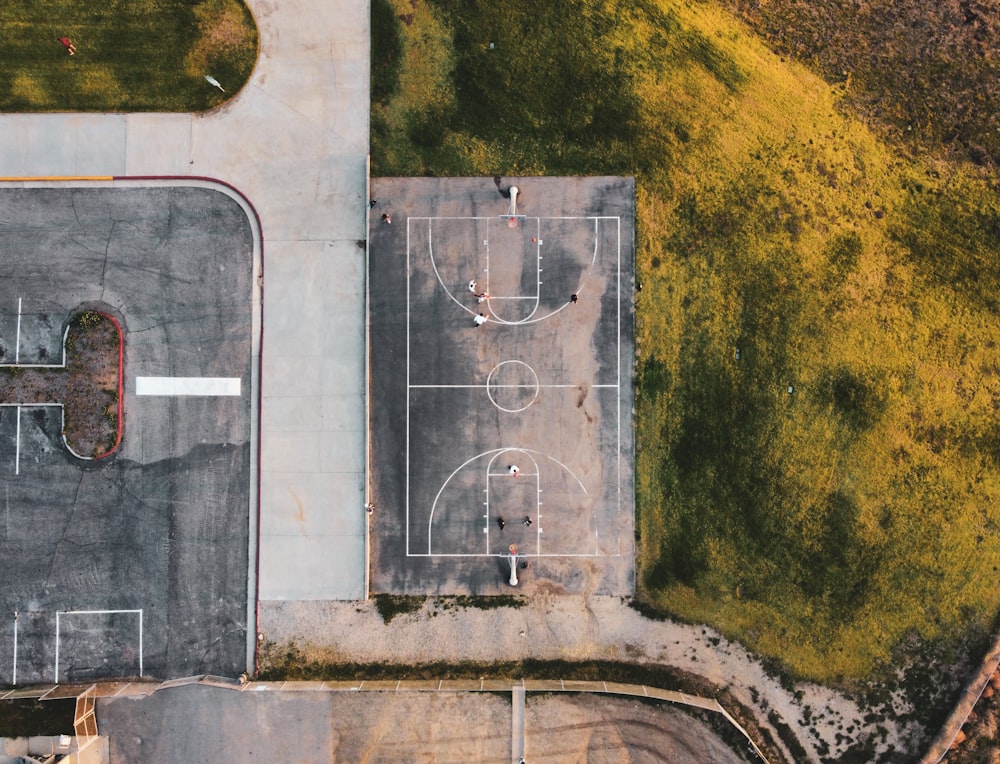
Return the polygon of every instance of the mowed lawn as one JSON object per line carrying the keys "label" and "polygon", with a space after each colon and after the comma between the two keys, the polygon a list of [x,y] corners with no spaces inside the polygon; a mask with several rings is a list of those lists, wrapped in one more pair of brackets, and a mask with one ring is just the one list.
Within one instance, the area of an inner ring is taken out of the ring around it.
{"label": "mowed lawn", "polygon": [[386,175],[634,174],[637,178],[637,440],[637,510],[640,599],[686,619],[710,624],[801,676],[834,682],[895,675],[892,663],[925,675],[923,704],[935,704],[962,676],[932,677],[930,655],[947,662],[980,649],[1000,606],[1000,278],[1000,206],[991,179],[975,168],[907,156],[840,109],[843,89],[776,55],[717,5],[659,0],[568,0],[555,4],[466,0],[373,0],[372,173]]}
{"label": "mowed lawn", "polygon": [[[231,97],[246,83],[256,61],[258,33],[250,12],[240,0],[103,0],[99,3],[76,0],[8,0],[0,5],[0,112],[71,111],[203,111]],[[58,38],[68,37],[77,49],[71,56]],[[226,93],[207,82],[204,75],[210,75],[222,85]]]}

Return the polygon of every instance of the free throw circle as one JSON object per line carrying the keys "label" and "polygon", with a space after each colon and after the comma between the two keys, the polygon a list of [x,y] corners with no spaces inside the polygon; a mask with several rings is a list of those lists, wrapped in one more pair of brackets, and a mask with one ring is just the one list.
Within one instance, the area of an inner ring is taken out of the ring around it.
{"label": "free throw circle", "polygon": [[539,392],[538,378],[531,366],[515,359],[502,362],[493,368],[487,378],[487,392],[491,402],[500,410],[511,413],[515,413],[525,410],[535,402]]}

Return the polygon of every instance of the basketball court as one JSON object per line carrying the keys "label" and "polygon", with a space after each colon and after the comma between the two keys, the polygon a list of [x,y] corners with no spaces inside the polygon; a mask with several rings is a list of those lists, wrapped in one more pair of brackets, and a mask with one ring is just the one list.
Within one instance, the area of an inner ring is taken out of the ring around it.
{"label": "basketball court", "polygon": [[633,540],[632,327],[634,183],[625,178],[373,179],[370,242],[370,301],[372,484],[372,591],[414,594],[489,594],[521,589],[630,595],[634,587]]}

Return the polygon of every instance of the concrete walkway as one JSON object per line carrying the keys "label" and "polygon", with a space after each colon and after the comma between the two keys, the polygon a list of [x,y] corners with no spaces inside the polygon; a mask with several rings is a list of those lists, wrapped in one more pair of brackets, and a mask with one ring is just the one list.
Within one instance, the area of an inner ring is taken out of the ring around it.
{"label": "concrete walkway", "polygon": [[512,759],[519,762],[524,760],[525,754],[525,712],[526,694],[524,684],[512,687],[512,710],[511,741]]}
{"label": "concrete walkway", "polygon": [[177,114],[81,115],[0,115],[0,173],[1,177],[194,176],[217,179],[237,188],[255,208],[261,221],[264,257],[264,318],[261,423],[259,601],[354,599],[366,597],[365,502],[365,260],[369,87],[369,7],[363,1],[247,0],[260,30],[260,57],[250,82],[238,96],[216,111],[203,115]]}

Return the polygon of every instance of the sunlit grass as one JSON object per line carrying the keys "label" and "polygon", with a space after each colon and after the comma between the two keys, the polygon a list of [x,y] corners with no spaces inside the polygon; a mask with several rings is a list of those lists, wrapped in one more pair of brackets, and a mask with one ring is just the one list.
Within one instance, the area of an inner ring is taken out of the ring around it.
{"label": "sunlit grass", "polygon": [[[201,111],[215,106],[238,92],[250,76],[257,56],[257,30],[248,8],[239,0],[108,0],[99,4],[59,0],[11,0],[0,7],[0,83],[0,111]],[[58,40],[63,36],[71,39],[77,51],[71,57]],[[205,75],[213,76],[227,90],[223,93],[205,81]]]}
{"label": "sunlit grass", "polygon": [[[567,1],[557,8],[454,0],[413,7],[403,0],[376,0],[374,22],[399,40],[384,97],[372,107],[374,174],[628,173],[637,175],[637,406],[637,517],[640,596],[688,619],[707,622],[805,676],[826,681],[869,676],[904,639],[947,640],[990,623],[1000,604],[1000,492],[997,280],[992,263],[1000,249],[1000,208],[991,187],[964,168],[908,160],[839,110],[840,90],[768,51],[740,25],[709,3]],[[403,87],[419,71],[422,87]]]}

